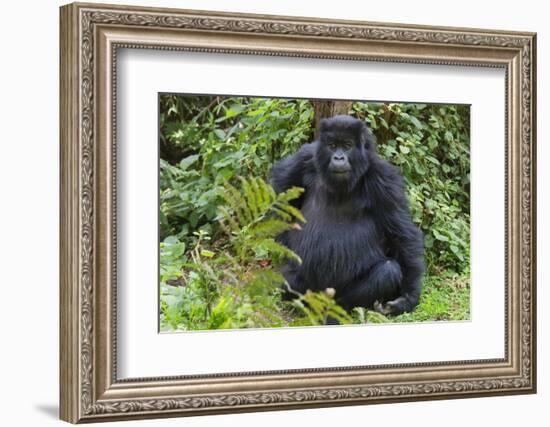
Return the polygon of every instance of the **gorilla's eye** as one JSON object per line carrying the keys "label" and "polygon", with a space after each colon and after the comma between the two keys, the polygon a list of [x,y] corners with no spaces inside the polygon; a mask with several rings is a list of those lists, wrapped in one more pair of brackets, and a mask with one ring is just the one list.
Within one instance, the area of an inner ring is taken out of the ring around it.
{"label": "gorilla's eye", "polygon": [[347,151],[351,149],[353,145],[352,141],[346,140],[342,140],[340,141],[332,141],[328,143],[327,142],[327,147],[333,151],[339,148],[340,148]]}

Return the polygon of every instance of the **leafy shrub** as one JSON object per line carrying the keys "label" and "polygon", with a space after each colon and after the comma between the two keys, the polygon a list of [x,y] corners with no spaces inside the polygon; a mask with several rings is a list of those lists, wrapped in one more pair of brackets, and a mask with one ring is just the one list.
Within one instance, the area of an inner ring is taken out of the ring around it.
{"label": "leafy shrub", "polygon": [[192,245],[194,232],[201,229],[216,238],[220,230],[215,219],[217,208],[221,202],[219,194],[224,182],[231,181],[237,176],[254,176],[267,179],[271,166],[276,160],[289,154],[311,138],[312,130],[310,126],[313,110],[308,100],[295,100],[234,97],[230,98],[210,97],[183,97],[172,95],[161,96],[161,110],[160,212],[161,240],[170,235],[174,235]]}
{"label": "leafy shrub", "polygon": [[382,156],[401,168],[406,181],[408,194],[414,219],[425,235],[426,256],[432,270],[439,268],[450,268],[459,272],[468,270],[470,251],[470,219],[469,106],[410,104],[380,104],[354,103],[354,114],[366,121],[378,138],[378,150]]}
{"label": "leafy shrub", "polygon": [[210,239],[204,231],[196,232],[196,246],[189,252],[190,262],[183,254],[185,246],[171,235],[161,245],[161,330],[219,329],[295,325],[316,325],[325,324],[329,316],[348,324],[353,320],[333,299],[334,294],[329,292],[308,292],[304,295],[296,294],[298,298],[291,304],[303,314],[293,319],[285,315],[281,293],[286,282],[280,272],[272,267],[288,259],[302,262],[297,255],[276,241],[275,237],[282,232],[299,226],[296,221],[304,221],[302,214],[289,203],[304,191],[300,188],[292,188],[283,193],[276,194],[271,186],[261,179],[252,177],[248,179],[241,179],[242,193],[226,182],[221,196],[225,203],[219,207],[219,220],[227,238],[225,245],[215,250],[207,245]]}

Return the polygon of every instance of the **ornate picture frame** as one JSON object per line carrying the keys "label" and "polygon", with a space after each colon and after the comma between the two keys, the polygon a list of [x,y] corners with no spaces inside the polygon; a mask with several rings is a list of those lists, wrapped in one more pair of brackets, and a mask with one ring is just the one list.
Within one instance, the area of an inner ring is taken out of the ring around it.
{"label": "ornate picture frame", "polygon": [[[532,33],[345,21],[76,3],[61,7],[60,68],[61,201],[60,210],[60,349],[61,419],[74,423],[83,422],[331,406],[528,393],[536,392],[536,115],[536,35]],[[223,373],[193,376],[122,379],[117,378],[116,291],[116,161],[116,61],[119,48],[315,58],[458,66],[498,67],[505,70],[506,139],[505,160],[505,297],[505,357],[497,359],[305,369],[263,372]]]}

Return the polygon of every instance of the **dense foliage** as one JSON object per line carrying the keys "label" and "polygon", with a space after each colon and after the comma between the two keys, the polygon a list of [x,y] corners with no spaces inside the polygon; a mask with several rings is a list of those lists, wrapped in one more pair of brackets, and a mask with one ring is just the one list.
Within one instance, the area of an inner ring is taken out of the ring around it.
{"label": "dense foliage", "polygon": [[237,176],[254,176],[267,179],[270,168],[276,160],[289,154],[310,138],[311,130],[312,108],[307,100],[297,101],[278,99],[199,97],[164,96],[161,100],[161,165],[160,169],[161,207],[161,240],[170,235],[176,235],[184,240],[193,236],[193,232],[199,229],[216,234],[219,229],[214,219],[220,201],[219,190],[223,183]]}
{"label": "dense foliage", "polygon": [[406,180],[408,193],[414,220],[421,228],[425,236],[426,253],[429,267],[449,267],[458,272],[469,269],[469,249],[470,177],[469,131],[469,107],[452,105],[400,104],[378,104],[356,103],[353,108],[357,116],[365,119],[378,138],[380,155],[400,167]]}
{"label": "dense foliage", "polygon": [[[335,304],[330,291],[300,295],[292,304],[281,300],[280,290],[282,279],[275,267],[279,260],[293,255],[273,246],[275,234],[292,225],[299,214],[273,205],[276,199],[267,182],[272,164],[313,139],[314,104],[307,100],[230,97],[162,95],[160,106],[160,148],[161,326],[163,330],[180,329],[207,329],[322,324],[327,316],[336,317],[342,323],[386,320],[376,314],[358,309],[350,317]],[[469,306],[469,107],[453,105],[391,104],[354,102],[349,113],[366,121],[378,139],[378,150],[382,156],[400,167],[405,177],[413,216],[425,235],[426,257],[429,269],[421,304],[415,313],[399,316],[398,321],[468,318]],[[260,240],[253,238],[254,227],[264,230]]]}

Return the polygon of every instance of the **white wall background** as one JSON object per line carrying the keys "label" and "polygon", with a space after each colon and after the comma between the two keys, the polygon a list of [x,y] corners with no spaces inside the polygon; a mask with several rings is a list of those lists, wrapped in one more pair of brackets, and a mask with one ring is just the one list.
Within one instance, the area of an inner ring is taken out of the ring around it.
{"label": "white wall background", "polygon": [[[0,212],[0,322],[2,348],[0,355],[0,416],[3,425],[49,426],[62,424],[57,419],[58,383],[58,98],[58,8],[62,3],[56,0],[8,2],[3,5],[0,43],[2,56],[0,87],[0,196],[3,203]],[[548,191],[550,171],[545,165],[550,159],[550,149],[543,143],[549,138],[550,124],[541,119],[550,115],[547,77],[550,73],[550,34],[544,2],[534,0],[485,2],[466,0],[451,2],[394,0],[390,2],[360,2],[352,0],[333,2],[282,0],[276,2],[205,0],[133,0],[132,4],[245,12],[455,26],[534,31],[538,32],[538,156],[539,160],[538,187],[539,314],[538,325],[539,391],[538,395],[483,398],[459,400],[273,412],[150,421],[127,422],[123,425],[164,425],[211,426],[218,425],[261,426],[297,425],[330,426],[346,422],[363,425],[466,426],[490,423],[497,426],[542,425],[548,413],[550,378],[547,367],[550,351],[548,331],[550,316],[545,306],[550,294],[545,286],[550,274],[550,268],[545,260],[550,250],[549,230],[550,198]]]}

